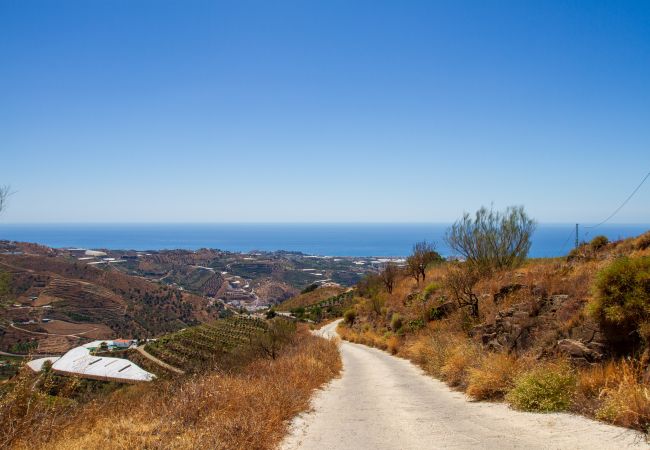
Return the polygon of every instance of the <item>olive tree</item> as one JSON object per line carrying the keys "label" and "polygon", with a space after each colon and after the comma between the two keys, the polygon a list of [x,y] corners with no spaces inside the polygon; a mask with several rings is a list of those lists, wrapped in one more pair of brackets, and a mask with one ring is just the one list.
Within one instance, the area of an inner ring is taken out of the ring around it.
{"label": "olive tree", "polygon": [[435,244],[429,243],[425,240],[417,243],[413,247],[412,254],[408,257],[406,262],[408,274],[411,276],[419,283],[421,277],[423,282],[426,277],[426,268],[433,263],[442,261],[442,257],[435,250]]}
{"label": "olive tree", "polygon": [[531,245],[531,238],[536,226],[535,221],[527,216],[523,206],[510,206],[504,212],[496,211],[492,208],[481,207],[473,216],[467,213],[450,227],[445,237],[448,247],[466,259],[468,264],[483,273],[496,269],[510,268],[518,266],[525,260]]}

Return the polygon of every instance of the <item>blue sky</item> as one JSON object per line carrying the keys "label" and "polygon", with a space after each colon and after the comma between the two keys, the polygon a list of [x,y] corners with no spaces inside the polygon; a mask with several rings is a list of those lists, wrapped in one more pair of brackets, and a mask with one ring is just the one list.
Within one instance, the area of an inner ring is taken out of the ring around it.
{"label": "blue sky", "polygon": [[[650,2],[556,1],[261,1],[14,1],[0,0],[0,184],[10,184],[16,192],[1,219],[6,222],[208,222],[269,221],[328,222],[446,222],[483,204],[522,204],[541,222],[597,222],[613,211],[650,169]],[[650,222],[650,182],[617,216],[615,222]]]}

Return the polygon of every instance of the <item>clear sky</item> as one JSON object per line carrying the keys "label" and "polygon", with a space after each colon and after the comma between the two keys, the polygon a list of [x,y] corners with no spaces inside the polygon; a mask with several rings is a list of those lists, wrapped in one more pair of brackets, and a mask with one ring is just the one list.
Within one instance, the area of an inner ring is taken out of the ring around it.
{"label": "clear sky", "polygon": [[[482,205],[523,204],[539,222],[596,222],[610,214],[650,169],[650,1],[351,1],[141,1],[137,0],[65,1],[0,0],[0,184],[10,184],[16,192],[1,219],[6,222],[236,222],[240,221],[357,222],[447,222]],[[618,215],[615,222],[650,222],[650,181]]]}

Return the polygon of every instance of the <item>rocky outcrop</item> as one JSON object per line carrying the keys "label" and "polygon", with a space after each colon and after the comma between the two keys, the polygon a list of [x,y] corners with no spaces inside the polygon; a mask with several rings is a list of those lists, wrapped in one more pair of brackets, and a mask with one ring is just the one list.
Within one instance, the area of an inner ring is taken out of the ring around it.
{"label": "rocky outcrop", "polygon": [[[472,335],[490,350],[520,353],[532,348],[540,349],[542,355],[551,353],[562,353],[579,363],[590,363],[600,360],[607,351],[602,334],[596,323],[589,322],[585,319],[578,320],[574,326],[570,323],[584,307],[583,303],[564,294],[560,294],[548,296],[544,293],[536,291],[533,287],[530,294],[539,296],[498,312],[491,322],[475,327],[472,331]],[[508,285],[507,291],[520,290],[523,286],[515,288]]]}
{"label": "rocky outcrop", "polygon": [[531,321],[529,312],[515,309],[517,308],[510,308],[498,313],[493,324],[484,324],[473,329],[473,335],[478,338],[489,349],[495,351],[511,351],[527,347],[530,336]]}

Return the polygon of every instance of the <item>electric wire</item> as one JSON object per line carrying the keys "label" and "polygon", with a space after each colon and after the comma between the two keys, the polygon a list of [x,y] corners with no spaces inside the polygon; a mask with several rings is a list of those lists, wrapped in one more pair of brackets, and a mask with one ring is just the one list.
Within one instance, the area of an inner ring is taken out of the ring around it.
{"label": "electric wire", "polygon": [[650,172],[648,172],[638,185],[619,207],[604,220],[596,225],[590,226],[583,226],[583,228],[592,229],[597,228],[604,224],[614,217],[632,198],[638,191],[645,182],[650,176]]}

